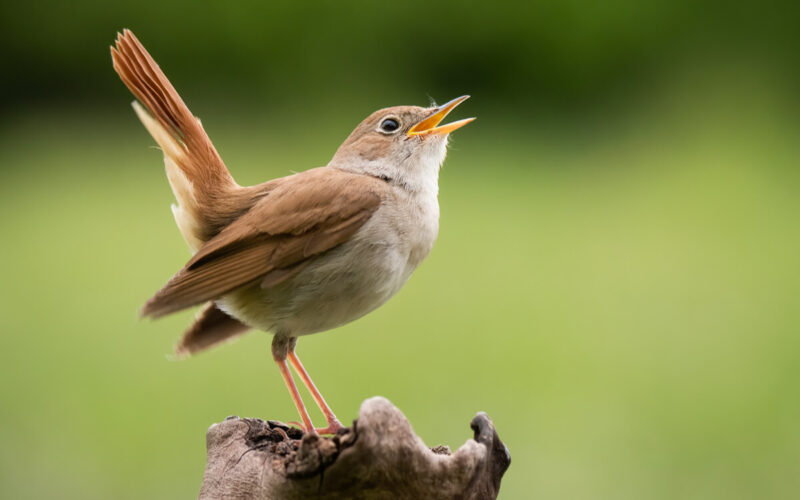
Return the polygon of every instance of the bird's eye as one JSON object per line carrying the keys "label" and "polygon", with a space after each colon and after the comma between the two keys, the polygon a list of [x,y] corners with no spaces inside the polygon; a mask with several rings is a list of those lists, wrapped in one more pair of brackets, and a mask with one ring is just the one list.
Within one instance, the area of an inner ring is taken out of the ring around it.
{"label": "bird's eye", "polygon": [[383,132],[390,133],[395,131],[399,129],[399,124],[397,120],[392,118],[386,118],[381,122],[380,126],[380,130]]}

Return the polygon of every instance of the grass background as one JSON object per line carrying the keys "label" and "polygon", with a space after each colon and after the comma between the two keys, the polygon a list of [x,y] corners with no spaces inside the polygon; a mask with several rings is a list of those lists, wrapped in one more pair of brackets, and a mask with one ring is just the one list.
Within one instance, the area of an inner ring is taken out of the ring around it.
{"label": "grass background", "polygon": [[[670,64],[649,52],[642,59],[662,69],[646,79],[604,52],[608,75],[589,71],[596,25],[575,23],[563,40],[541,27],[513,39],[493,17],[491,27],[474,35],[476,45],[521,43],[513,59],[523,68],[530,47],[586,57],[570,66],[548,66],[550,78],[493,80],[461,58],[434,83],[382,80],[353,89],[331,86],[287,94],[276,71],[277,88],[252,90],[242,54],[222,62],[231,47],[258,45],[223,23],[215,34],[223,48],[201,60],[181,57],[181,28],[171,41],[161,29],[140,21],[158,45],[138,32],[205,126],[238,181],[247,184],[324,164],[350,129],[375,108],[398,103],[426,103],[428,91],[441,102],[467,91],[474,95],[454,117],[477,116],[479,120],[455,134],[440,180],[441,234],[432,254],[396,298],[367,317],[331,332],[301,339],[297,351],[340,418],[349,423],[363,398],[385,395],[404,411],[427,444],[458,446],[471,436],[468,422],[479,409],[489,412],[513,455],[500,498],[793,498],[800,487],[800,402],[799,398],[800,253],[800,150],[796,74],[762,44],[766,28],[700,57],[699,37]],[[197,494],[204,463],[204,431],[229,414],[290,420],[296,413],[269,355],[269,336],[255,331],[234,344],[182,362],[170,361],[171,348],[193,315],[186,312],[154,322],[137,320],[136,310],[189,256],[168,211],[172,200],[157,151],[127,105],[130,100],[112,73],[105,49],[125,10],[105,19],[95,12],[89,33],[103,39],[85,67],[105,76],[82,87],[68,69],[82,38],[39,54],[73,91],[25,86],[26,71],[6,83],[0,126],[0,222],[4,236],[0,264],[0,498],[187,498]],[[637,16],[614,16],[596,24],[614,32],[641,34]],[[310,51],[295,72],[334,71]],[[612,46],[637,61],[636,35]],[[684,12],[676,17],[702,26],[703,15]],[[241,69],[227,80],[216,63]],[[11,49],[18,60],[40,48]],[[404,38],[421,39],[412,28]]]}

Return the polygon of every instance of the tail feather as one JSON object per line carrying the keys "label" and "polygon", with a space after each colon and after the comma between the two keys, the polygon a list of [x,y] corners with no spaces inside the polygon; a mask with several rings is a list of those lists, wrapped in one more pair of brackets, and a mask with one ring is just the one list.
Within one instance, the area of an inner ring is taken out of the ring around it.
{"label": "tail feather", "polygon": [[234,181],[224,163],[205,132],[199,120],[193,115],[157,64],[130,30],[125,30],[118,37],[111,53],[114,69],[141,104],[135,102],[132,107],[146,128],[164,152],[167,175],[179,205],[172,209],[179,228],[190,247],[195,251],[202,242],[214,235],[227,220],[220,220],[220,210],[214,206],[221,200],[230,197],[239,187]]}
{"label": "tail feather", "polygon": [[207,306],[198,313],[196,320],[184,334],[175,348],[175,353],[180,357],[188,356],[224,342],[234,339],[250,328],[222,311],[211,301]]}

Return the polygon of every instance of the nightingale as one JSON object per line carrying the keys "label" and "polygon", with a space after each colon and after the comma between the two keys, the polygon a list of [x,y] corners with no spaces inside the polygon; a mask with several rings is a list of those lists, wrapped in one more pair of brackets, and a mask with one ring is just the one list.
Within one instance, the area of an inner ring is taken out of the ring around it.
{"label": "nightingale", "polygon": [[[298,337],[328,330],[353,321],[380,306],[397,292],[431,250],[438,233],[438,172],[445,158],[448,134],[474,120],[470,118],[440,125],[447,114],[468,97],[466,95],[437,107],[397,106],[375,111],[357,126],[326,165],[248,187],[237,185],[203,128],[133,32],[124,29],[110,50],[114,69],[139,102],[132,102],[136,114],[163,152],[167,177],[177,202],[171,208],[176,224],[194,256],[142,307],[141,316],[155,318],[197,305],[204,305],[175,348],[179,356],[191,355],[255,329],[273,333],[271,352],[303,422],[298,423],[307,433],[336,433],[342,426],[294,352]],[[328,421],[323,428],[314,427],[289,369],[291,364]]]}

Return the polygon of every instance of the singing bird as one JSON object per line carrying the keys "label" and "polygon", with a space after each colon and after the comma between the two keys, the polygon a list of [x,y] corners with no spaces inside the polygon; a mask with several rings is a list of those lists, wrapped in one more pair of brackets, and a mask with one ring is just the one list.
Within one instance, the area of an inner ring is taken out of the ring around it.
{"label": "singing bird", "polygon": [[[173,218],[194,256],[141,309],[142,316],[155,318],[193,306],[205,305],[175,348],[178,355],[193,354],[237,336],[252,328],[273,333],[272,354],[301,418],[305,432],[336,433],[342,426],[308,375],[294,350],[298,337],[328,330],[352,321],[379,307],[397,292],[431,250],[438,233],[438,173],[445,158],[448,134],[475,119],[471,117],[440,126],[445,116],[468,96],[434,107],[400,106],[377,110],[360,123],[324,166],[244,188],[235,182],[201,125],[132,31],[124,30],[110,50],[114,69],[137,99],[132,108],[164,153],[166,173],[177,203],[172,206]],[[314,428],[288,366],[292,365],[328,421],[324,428]]]}

